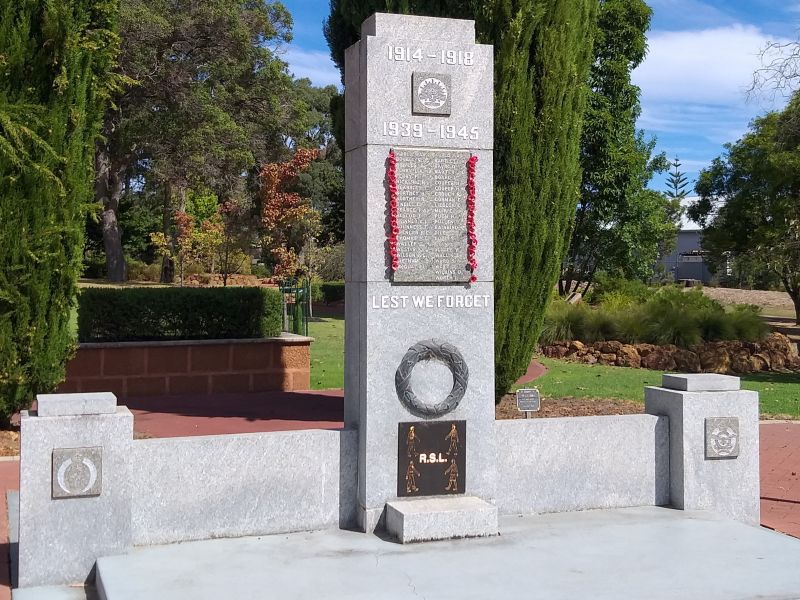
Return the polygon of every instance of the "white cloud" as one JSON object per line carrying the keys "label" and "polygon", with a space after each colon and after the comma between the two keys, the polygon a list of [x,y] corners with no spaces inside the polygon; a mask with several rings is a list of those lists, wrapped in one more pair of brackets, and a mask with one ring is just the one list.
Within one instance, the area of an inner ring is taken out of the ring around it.
{"label": "white cloud", "polygon": [[314,85],[321,86],[334,85],[341,87],[340,73],[333,63],[328,52],[307,50],[294,46],[289,46],[282,57],[289,65],[289,71],[297,78],[309,78]]}
{"label": "white cloud", "polygon": [[642,65],[633,72],[634,82],[642,88],[643,96],[647,101],[674,102],[689,102],[703,104],[727,105],[743,103],[754,72],[760,65],[759,52],[771,38],[754,26],[733,25],[724,27],[692,31],[664,31],[652,33],[649,37],[649,53]]}

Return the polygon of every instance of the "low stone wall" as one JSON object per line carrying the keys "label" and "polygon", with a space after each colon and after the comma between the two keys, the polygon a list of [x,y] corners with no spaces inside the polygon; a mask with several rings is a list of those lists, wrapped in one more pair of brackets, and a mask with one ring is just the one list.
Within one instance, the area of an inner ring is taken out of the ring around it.
{"label": "low stone wall", "polygon": [[637,506],[667,505],[670,501],[669,472],[669,418],[649,415],[502,420],[496,422],[498,486],[496,503],[500,514],[529,514]]}
{"label": "low stone wall", "polygon": [[118,397],[174,395],[255,392],[277,390],[282,391],[305,390],[310,388],[310,345],[312,338],[289,334],[274,338],[153,342],[102,343],[81,344],[75,357],[68,363],[66,380],[57,388],[60,393],[111,391]]}
{"label": "low stone wall", "polygon": [[357,431],[308,430],[251,434],[144,440],[133,441],[131,461],[131,513],[133,545],[150,545],[211,538],[261,535],[353,525],[355,520],[357,445]]}
{"label": "low stone wall", "polygon": [[650,344],[626,344],[616,341],[603,341],[587,344],[577,341],[555,343],[541,348],[542,355],[551,358],[561,358],[589,364],[600,364],[688,373],[744,374],[763,371],[773,371],[800,370],[800,358],[796,347],[787,336],[776,332],[760,342],[723,341],[703,343],[688,349],[670,345],[659,346]]}

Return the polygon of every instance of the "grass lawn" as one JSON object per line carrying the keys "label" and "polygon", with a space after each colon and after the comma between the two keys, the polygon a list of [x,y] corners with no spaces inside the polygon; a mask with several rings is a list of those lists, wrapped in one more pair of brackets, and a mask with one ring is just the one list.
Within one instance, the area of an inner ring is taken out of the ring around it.
{"label": "grass lawn", "polygon": [[309,335],[316,339],[311,345],[311,389],[341,389],[344,384],[344,319],[340,317],[326,317],[319,321],[309,322]]}
{"label": "grass lawn", "polygon": [[[632,400],[643,402],[645,385],[660,385],[662,372],[649,370],[574,363],[552,359],[540,358],[540,362],[549,368],[549,372],[532,383],[547,397],[578,397],[615,398]],[[800,418],[800,374],[766,373],[741,375],[743,389],[758,391],[760,395],[761,413],[764,415]]]}
{"label": "grass lawn", "polygon": [[[643,402],[645,385],[660,385],[662,372],[658,371],[584,364],[541,358],[540,362],[549,368],[549,372],[532,383],[547,397],[563,397],[625,399]],[[309,335],[316,339],[311,348],[311,389],[338,389],[343,387],[344,342],[344,318],[326,317],[320,321],[309,323]],[[800,374],[760,373],[742,376],[742,388],[760,392],[761,411],[763,415],[800,418]]]}

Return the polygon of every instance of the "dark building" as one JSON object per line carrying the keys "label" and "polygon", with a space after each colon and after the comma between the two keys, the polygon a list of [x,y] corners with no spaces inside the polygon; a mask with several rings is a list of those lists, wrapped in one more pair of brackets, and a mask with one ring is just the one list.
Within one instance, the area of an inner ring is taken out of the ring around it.
{"label": "dark building", "polygon": [[707,285],[711,280],[712,276],[707,266],[702,252],[701,239],[702,231],[698,229],[683,229],[678,232],[676,247],[672,253],[662,258],[660,262],[664,267],[667,274],[676,282],[687,280],[695,280]]}

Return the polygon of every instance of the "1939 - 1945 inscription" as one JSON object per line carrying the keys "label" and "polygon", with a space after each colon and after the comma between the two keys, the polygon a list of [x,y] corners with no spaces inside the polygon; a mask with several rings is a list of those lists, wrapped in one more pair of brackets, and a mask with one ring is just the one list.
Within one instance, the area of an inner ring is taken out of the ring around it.
{"label": "1939 - 1945 inscription", "polygon": [[396,153],[398,194],[397,198],[399,235],[397,248],[400,267],[394,273],[394,282],[419,283],[457,283],[469,281],[471,273],[467,265],[467,204],[466,200],[467,162],[470,156],[469,152],[398,149]]}
{"label": "1939 - 1945 inscription", "polygon": [[462,494],[465,490],[466,466],[466,420],[444,421],[402,422],[398,424],[398,452],[397,493],[399,497]]}

